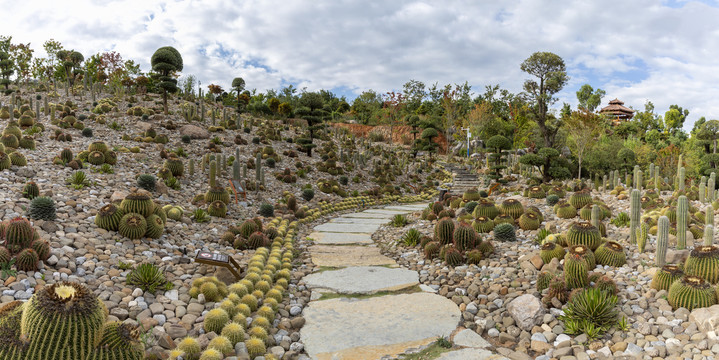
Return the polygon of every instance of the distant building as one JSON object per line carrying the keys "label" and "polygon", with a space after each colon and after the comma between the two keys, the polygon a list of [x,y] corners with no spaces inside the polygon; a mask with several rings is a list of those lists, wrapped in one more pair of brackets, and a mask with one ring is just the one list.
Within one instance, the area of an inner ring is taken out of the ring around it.
{"label": "distant building", "polygon": [[601,109],[599,112],[601,114],[612,120],[612,125],[618,125],[622,122],[631,120],[633,118],[635,110],[625,107],[623,102],[615,98],[615,99],[609,102],[609,105]]}

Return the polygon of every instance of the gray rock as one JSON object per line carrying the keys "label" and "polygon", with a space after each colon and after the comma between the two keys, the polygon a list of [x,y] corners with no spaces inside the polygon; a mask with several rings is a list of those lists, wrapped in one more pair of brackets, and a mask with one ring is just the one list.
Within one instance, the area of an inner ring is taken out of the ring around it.
{"label": "gray rock", "polygon": [[310,288],[320,288],[330,290],[337,293],[358,294],[368,294],[380,291],[387,291],[398,290],[417,285],[419,277],[416,271],[398,268],[373,267],[369,266],[357,266],[331,271],[326,271],[309,275],[304,278],[306,285]]}
{"label": "gray rock", "polygon": [[544,307],[538,298],[533,295],[526,294],[513,299],[507,306],[507,310],[512,318],[514,319],[518,327],[526,331],[530,331],[535,325],[539,325],[541,322],[545,313]]}

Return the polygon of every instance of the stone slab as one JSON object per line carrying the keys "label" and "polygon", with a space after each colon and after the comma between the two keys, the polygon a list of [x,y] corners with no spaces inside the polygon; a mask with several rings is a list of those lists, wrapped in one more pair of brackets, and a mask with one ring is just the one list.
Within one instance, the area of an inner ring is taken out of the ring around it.
{"label": "stone slab", "polygon": [[315,243],[322,244],[372,244],[373,242],[371,235],[367,234],[339,233],[317,232],[313,232],[307,236],[315,241]]}
{"label": "stone slab", "polygon": [[359,300],[355,299],[338,299],[310,302],[303,312],[306,323],[299,332],[306,351],[312,359],[325,360],[357,360],[378,359],[386,355],[395,356],[410,348],[414,348],[431,343],[441,336],[447,336],[454,331],[461,318],[460,312],[456,304],[442,296],[424,293],[392,295]]}
{"label": "stone slab", "polygon": [[343,217],[339,217],[330,220],[330,223],[356,224],[361,225],[383,225],[389,223],[391,220],[388,218],[376,219],[378,218],[363,218]]}
{"label": "stone slab", "polygon": [[379,248],[368,246],[340,246],[318,245],[314,245],[308,248],[313,263],[318,266],[335,267],[385,265],[397,265],[393,259],[381,254]]}
{"label": "stone slab", "polygon": [[399,268],[390,268],[374,266],[354,266],[337,270],[325,271],[308,275],[302,279],[310,289],[320,288],[325,289],[342,294],[370,294],[382,291],[395,291],[418,285],[419,276],[416,271]]}
{"label": "stone slab", "polygon": [[406,214],[409,212],[405,210],[399,210],[379,209],[369,209],[364,211],[364,213],[381,214],[391,215],[393,216],[399,214]]}
{"label": "stone slab", "polygon": [[488,350],[480,349],[468,348],[464,349],[446,352],[437,357],[436,360],[466,360],[470,359],[475,360],[510,360],[503,356],[498,354],[494,354]]}
{"label": "stone slab", "polygon": [[480,335],[474,331],[470,329],[464,329],[455,334],[452,340],[454,344],[462,347],[481,348],[487,348],[492,345]]}
{"label": "stone slab", "polygon": [[325,223],[320,225],[315,226],[313,230],[319,232],[347,233],[364,233],[371,234],[379,229],[379,225],[367,225],[335,223]]}
{"label": "stone slab", "polygon": [[396,214],[394,213],[390,214],[374,213],[361,212],[357,213],[353,213],[343,214],[342,217],[347,218],[361,218],[382,219],[390,219]]}
{"label": "stone slab", "polygon": [[428,206],[425,204],[421,205],[398,205],[385,207],[384,209],[387,210],[401,211],[412,212],[424,210]]}

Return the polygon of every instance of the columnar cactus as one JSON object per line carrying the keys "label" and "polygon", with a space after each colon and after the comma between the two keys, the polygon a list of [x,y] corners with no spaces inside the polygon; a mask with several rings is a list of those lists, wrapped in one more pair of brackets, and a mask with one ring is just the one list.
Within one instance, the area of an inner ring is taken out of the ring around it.
{"label": "columnar cactus", "polygon": [[598,229],[600,228],[601,216],[601,210],[599,206],[598,205],[594,205],[592,206],[591,217],[591,224]]}
{"label": "columnar cactus", "polygon": [[235,158],[234,162],[233,160],[232,171],[232,176],[233,180],[235,180],[239,181],[241,173],[240,174],[241,169],[239,159],[237,158]]}
{"label": "columnar cactus", "polygon": [[255,170],[256,168],[255,177],[256,183],[259,187],[260,182],[261,182],[262,162],[261,153],[258,153],[256,159]]}
{"label": "columnar cactus", "polygon": [[637,242],[639,253],[641,253],[644,251],[648,237],[648,226],[646,223],[642,222],[642,224],[638,227],[636,231],[637,233]]}
{"label": "columnar cactus", "polygon": [[637,189],[640,191],[642,190],[643,184],[643,179],[642,172],[641,170],[637,170],[635,176],[635,189]]}
{"label": "columnar cactus", "polygon": [[713,205],[709,204],[706,209],[705,212],[705,224],[708,225],[714,225],[714,214]]}
{"label": "columnar cactus", "polygon": [[210,188],[215,188],[216,186],[216,163],[214,160],[210,162],[210,169],[209,182]]}
{"label": "columnar cactus", "polygon": [[713,233],[714,233],[713,229],[713,225],[706,225],[704,232],[704,240],[703,245],[706,246],[711,246],[713,243]]}
{"label": "columnar cactus", "polygon": [[654,177],[655,167],[654,163],[650,163],[649,168],[649,177],[650,179]]}
{"label": "columnar cactus", "polygon": [[189,170],[189,176],[192,177],[194,176],[194,159],[190,158],[189,161],[189,166],[188,172]]}
{"label": "columnar cactus", "polygon": [[[681,250],[686,248],[686,233],[687,227],[688,205],[688,200],[686,196],[683,195],[678,198],[677,211],[677,249]],[[681,182],[681,175],[680,180]]]}
{"label": "columnar cactus", "polygon": [[630,243],[636,243],[636,231],[638,224],[639,226],[641,211],[641,200],[640,202],[641,194],[638,189],[634,189],[631,194],[630,211]]}
{"label": "columnar cactus", "polygon": [[678,179],[677,178],[678,184],[678,190],[682,191],[685,190],[685,169],[686,168],[683,167],[679,168]]}
{"label": "columnar cactus", "polygon": [[659,173],[659,169],[658,166],[655,170],[654,183],[654,187],[658,192],[660,189],[661,179]]}
{"label": "columnar cactus", "polygon": [[704,182],[702,178],[702,181],[700,181],[698,193],[698,196],[699,200],[701,203],[705,203],[706,187]]}
{"label": "columnar cactus", "polygon": [[715,198],[715,179],[714,174],[716,173],[712,173],[708,181],[707,186],[707,202],[713,202]]}
{"label": "columnar cactus", "polygon": [[603,177],[603,182],[602,186],[604,191],[607,191],[608,181],[608,179],[606,173]]}
{"label": "columnar cactus", "polygon": [[666,265],[666,253],[668,244],[669,226],[669,218],[665,216],[661,216],[658,221],[657,226],[657,234],[656,257],[656,265],[660,267]]}

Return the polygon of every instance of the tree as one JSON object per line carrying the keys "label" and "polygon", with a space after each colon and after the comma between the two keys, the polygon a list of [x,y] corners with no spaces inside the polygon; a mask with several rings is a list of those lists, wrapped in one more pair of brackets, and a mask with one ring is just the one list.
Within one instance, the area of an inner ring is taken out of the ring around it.
{"label": "tree", "polygon": [[235,77],[237,78],[234,78],[231,85],[237,93],[237,112],[240,113],[241,111],[241,105],[242,101],[241,101],[240,97],[245,87],[245,83],[244,79],[240,77]]}
{"label": "tree", "polygon": [[[75,80],[80,73],[81,75],[80,65],[84,60],[84,56],[80,53],[76,51],[72,50],[68,51],[60,50],[57,54],[58,59],[61,63],[62,68],[64,72],[68,86],[71,89],[74,85]],[[66,89],[66,95],[69,95],[68,91]],[[74,95],[74,89],[73,92]]]}
{"label": "tree", "polygon": [[384,106],[386,110],[387,119],[390,126],[390,143],[394,142],[393,141],[393,131],[394,125],[397,120],[399,113],[405,105],[405,96],[401,93],[392,91],[386,94],[386,99],[384,102]]}
{"label": "tree", "polygon": [[403,94],[405,95],[406,105],[406,110],[411,113],[416,112],[421,105],[427,94],[424,83],[420,81],[415,80],[411,80],[403,85]]}
{"label": "tree", "polygon": [[586,110],[590,112],[594,112],[597,107],[601,104],[601,99],[607,94],[604,90],[597,88],[596,91],[588,84],[584,84],[576,94],[577,98],[579,102],[579,107]]}
{"label": "tree", "polygon": [[359,96],[355,98],[350,109],[352,113],[356,118],[358,123],[363,124],[369,124],[374,115],[381,109],[383,103],[381,95],[372,90],[368,90],[362,92]]}
{"label": "tree", "polygon": [[223,92],[224,91],[220,85],[212,84],[208,85],[209,94],[213,97],[213,101],[217,101],[217,99]]}
{"label": "tree", "polygon": [[584,109],[572,112],[570,116],[565,121],[565,127],[571,135],[576,146],[576,151],[575,151],[578,161],[578,179],[581,179],[582,165],[583,157],[586,149],[591,146],[598,135],[601,128],[601,118],[584,107]]}
{"label": "tree", "polygon": [[18,80],[24,79],[27,87],[31,73],[32,57],[34,50],[30,48],[30,43],[25,44],[10,45],[10,54],[15,66],[16,72],[18,76]]}
{"label": "tree", "polygon": [[500,183],[507,183],[501,179],[501,171],[507,167],[503,164],[507,151],[511,148],[512,144],[510,140],[503,136],[499,135],[495,135],[488,139],[486,143],[487,148],[489,149],[491,153],[488,160],[493,164],[490,168],[491,171],[488,177],[493,180]]}
{"label": "tree", "polygon": [[545,147],[540,149],[537,153],[531,153],[521,156],[519,161],[523,164],[530,165],[542,170],[543,180],[544,182],[548,182],[552,179],[563,179],[571,177],[571,173],[568,168],[568,162],[564,159],[560,158],[560,152],[553,148]]}
{"label": "tree", "polygon": [[158,74],[159,86],[162,90],[163,95],[164,113],[168,115],[168,108],[167,101],[168,93],[173,93],[177,91],[177,80],[175,77],[183,68],[183,60],[179,52],[174,47],[168,46],[157,49],[151,58],[151,62],[152,70]]}
{"label": "tree", "polygon": [[10,77],[14,72],[14,65],[12,61],[8,52],[10,48],[11,37],[6,38],[4,37],[0,37],[0,85],[4,85],[5,89],[5,93],[8,94],[12,92],[9,88],[10,82],[11,84]]}
{"label": "tree", "polygon": [[677,105],[670,105],[670,109],[666,112],[664,117],[665,133],[671,134],[675,134],[679,130],[681,130],[688,114],[690,114],[688,110],[683,109]]}
{"label": "tree", "polygon": [[550,52],[535,52],[521,64],[521,70],[537,78],[537,80],[530,79],[525,81],[523,87],[525,91],[535,103],[532,109],[535,119],[543,135],[546,147],[553,147],[556,134],[560,127],[561,123],[557,121],[553,124],[547,121],[548,106],[558,100],[552,96],[560,91],[569,80],[563,59],[557,55]]}

